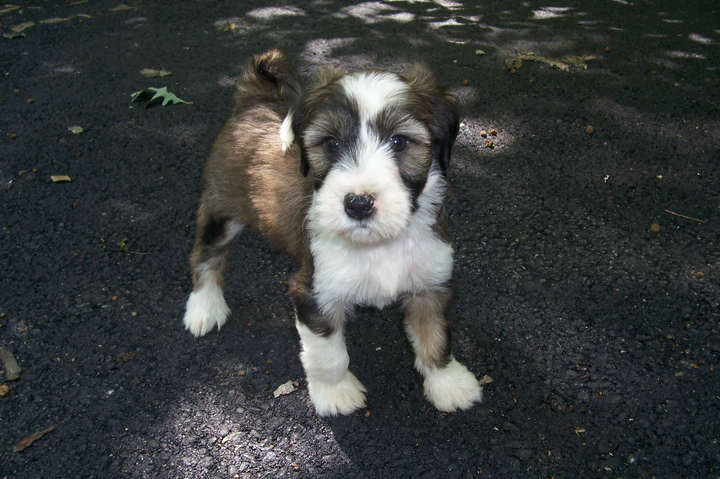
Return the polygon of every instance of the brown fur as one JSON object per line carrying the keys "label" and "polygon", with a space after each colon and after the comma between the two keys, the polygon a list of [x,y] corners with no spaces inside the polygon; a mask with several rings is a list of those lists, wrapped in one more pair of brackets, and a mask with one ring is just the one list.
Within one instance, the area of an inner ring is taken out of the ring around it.
{"label": "brown fur", "polygon": [[[348,135],[342,116],[336,109],[325,107],[324,102],[338,91],[334,83],[345,74],[337,70],[323,70],[315,78],[309,93],[301,99],[300,79],[283,52],[272,50],[250,60],[239,80],[233,114],[222,130],[207,161],[204,177],[205,185],[197,215],[195,244],[190,258],[195,290],[199,289],[205,273],[211,272],[221,287],[231,239],[228,233],[229,224],[241,224],[258,230],[276,247],[296,260],[301,268],[290,280],[290,294],[300,320],[318,334],[328,336],[338,328],[337,318],[332,315],[325,317],[319,312],[312,291],[313,263],[304,226],[314,186],[330,167],[320,143],[303,144],[303,138],[323,137],[324,128],[340,138]],[[391,135],[398,127],[413,139],[411,146],[400,158],[400,170],[409,187],[418,195],[424,186],[431,162],[438,161],[444,172],[457,130],[457,114],[454,99],[438,86],[424,67],[416,66],[405,79],[413,88],[410,100],[403,108],[386,111],[381,122]],[[447,289],[441,288],[405,297],[406,327],[420,339],[416,349],[418,360],[425,367],[444,368],[451,356],[449,327],[445,318],[445,310],[451,295]],[[300,148],[294,147],[283,154],[279,131],[282,122],[290,109],[294,109],[293,126]],[[449,241],[444,204],[440,205],[434,231],[443,241]],[[309,158],[310,176],[300,165]],[[303,136],[304,131],[310,126],[320,132]],[[430,128],[431,138],[423,123]]]}
{"label": "brown fur", "polygon": [[[228,246],[224,230],[208,241],[207,231],[212,222],[222,222],[223,226],[232,221],[258,230],[277,248],[304,265],[310,261],[310,254],[303,228],[306,212],[312,193],[312,185],[299,172],[300,159],[298,149],[292,149],[284,156],[279,135],[280,126],[288,110],[288,101],[295,101],[300,91],[299,77],[289,61],[280,51],[274,50],[252,59],[239,79],[238,91],[235,96],[236,105],[233,114],[220,133],[206,164],[204,176],[204,190],[197,216],[196,237],[190,262],[194,273],[195,289],[199,288],[199,266],[204,263],[213,269],[218,268],[221,277],[225,261],[212,261],[216,257],[227,258]],[[297,85],[296,90],[287,93],[254,74],[263,64],[268,64],[287,78],[282,81]]]}

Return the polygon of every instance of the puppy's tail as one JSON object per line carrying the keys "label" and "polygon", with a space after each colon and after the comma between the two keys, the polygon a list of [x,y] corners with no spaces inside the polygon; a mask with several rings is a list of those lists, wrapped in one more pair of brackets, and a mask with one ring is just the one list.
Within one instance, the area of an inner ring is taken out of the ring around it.
{"label": "puppy's tail", "polygon": [[236,108],[243,108],[253,104],[263,103],[267,106],[274,104],[278,111],[285,119],[282,124],[280,132],[284,153],[292,144],[294,139],[291,123],[292,113],[300,98],[303,90],[302,81],[294,66],[285,54],[280,49],[273,49],[264,53],[256,55],[248,61],[243,72],[237,81]]}

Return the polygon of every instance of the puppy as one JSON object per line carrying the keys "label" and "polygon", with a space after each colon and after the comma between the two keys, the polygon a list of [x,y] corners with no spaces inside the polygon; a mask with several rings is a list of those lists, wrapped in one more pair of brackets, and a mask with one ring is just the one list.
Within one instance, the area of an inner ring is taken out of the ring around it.
{"label": "puppy", "polygon": [[250,59],[238,81],[233,114],[220,134],[206,163],[202,200],[197,214],[196,237],[190,260],[194,286],[187,302],[184,325],[196,337],[224,324],[230,312],[223,296],[223,278],[232,239],[247,226],[260,231],[273,245],[296,260],[300,267],[289,282],[310,396],[319,415],[349,414],[364,406],[366,389],[348,369],[349,359],[344,340],[344,324],[357,304],[382,308],[398,300],[404,309],[406,331],[416,355],[415,367],[424,377],[424,395],[441,411],[465,410],[481,399],[482,391],[474,375],[453,358],[446,310],[451,296],[452,254],[444,204],[445,176],[459,124],[455,101],[422,66],[416,66],[405,76],[376,69],[351,73],[329,70],[320,72],[305,91],[293,65],[281,51],[272,50]]}

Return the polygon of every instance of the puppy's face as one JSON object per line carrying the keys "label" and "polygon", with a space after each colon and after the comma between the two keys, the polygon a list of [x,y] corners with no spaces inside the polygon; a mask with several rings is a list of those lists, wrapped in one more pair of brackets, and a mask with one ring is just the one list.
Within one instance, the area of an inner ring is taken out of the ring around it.
{"label": "puppy's face", "polygon": [[407,228],[424,195],[430,174],[444,174],[458,127],[458,118],[453,99],[438,86],[424,69],[418,67],[405,78],[390,72],[368,71],[350,74],[325,71],[293,116],[293,130],[300,143],[302,160],[301,171],[312,178],[315,190],[308,216],[312,230],[339,237],[356,244],[371,244],[394,238]]}

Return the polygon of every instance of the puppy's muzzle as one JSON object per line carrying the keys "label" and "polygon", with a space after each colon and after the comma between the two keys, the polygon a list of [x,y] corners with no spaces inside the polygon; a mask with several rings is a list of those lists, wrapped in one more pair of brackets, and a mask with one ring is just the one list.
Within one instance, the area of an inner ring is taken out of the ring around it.
{"label": "puppy's muzzle", "polygon": [[352,218],[358,220],[363,220],[369,218],[375,212],[374,203],[374,197],[371,195],[357,195],[350,193],[344,197],[344,209],[347,215]]}

